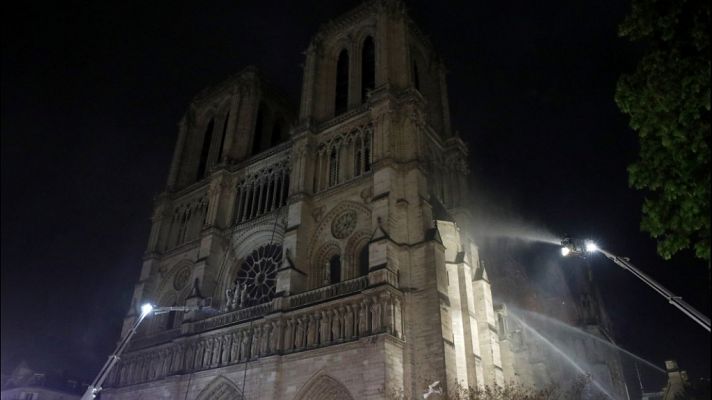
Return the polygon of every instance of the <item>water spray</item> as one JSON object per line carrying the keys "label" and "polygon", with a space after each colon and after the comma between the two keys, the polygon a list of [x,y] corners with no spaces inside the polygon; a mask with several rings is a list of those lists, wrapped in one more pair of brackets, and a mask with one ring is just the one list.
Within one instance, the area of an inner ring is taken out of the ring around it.
{"label": "water spray", "polygon": [[711,330],[709,318],[684,301],[681,297],[674,294],[662,285],[636,268],[627,257],[621,257],[613,254],[597,246],[595,242],[588,240],[574,239],[566,236],[561,242],[561,254],[564,256],[574,256],[585,257],[591,254],[600,253],[624,269],[630,272],[668,300],[668,302],[679,309],[686,315],[699,324],[709,332]]}
{"label": "water spray", "polygon": [[[658,372],[664,374],[668,373],[666,371],[653,363],[621,347],[614,343],[578,328],[567,324],[554,318],[531,311],[516,309],[516,312],[521,316],[525,316],[534,320],[554,326],[562,330],[586,337],[613,350],[621,353],[634,359],[637,369],[637,362],[640,362]],[[510,305],[509,310],[515,310]]]}
{"label": "water spray", "polygon": [[[557,354],[569,363],[581,374],[590,376],[573,358],[545,337],[534,328],[513,313],[508,314],[515,319],[520,325],[532,333],[537,338],[548,346]],[[610,394],[600,383],[591,377],[591,382],[598,390],[609,398],[615,400],[615,397]]]}

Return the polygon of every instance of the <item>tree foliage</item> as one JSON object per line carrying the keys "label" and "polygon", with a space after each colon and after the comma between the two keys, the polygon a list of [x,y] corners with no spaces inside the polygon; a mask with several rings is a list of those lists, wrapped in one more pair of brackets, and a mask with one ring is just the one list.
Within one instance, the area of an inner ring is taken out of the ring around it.
{"label": "tree foliage", "polygon": [[632,0],[632,11],[619,27],[619,34],[633,41],[640,41],[645,45],[646,52],[633,73],[623,75],[618,82],[615,98],[619,108],[630,117],[630,126],[639,134],[640,158],[628,168],[630,187],[646,191],[642,212],[641,228],[658,241],[658,254],[667,259],[679,251],[688,248],[693,248],[697,257],[710,261],[710,42],[709,38],[710,8],[708,0]]}

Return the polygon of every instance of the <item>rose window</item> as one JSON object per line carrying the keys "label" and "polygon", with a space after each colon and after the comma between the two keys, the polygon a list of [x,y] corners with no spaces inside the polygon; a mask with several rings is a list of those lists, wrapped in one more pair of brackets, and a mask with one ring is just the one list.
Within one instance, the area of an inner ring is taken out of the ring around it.
{"label": "rose window", "polygon": [[282,260],[282,246],[274,244],[270,244],[261,247],[252,252],[243,262],[237,275],[236,281],[241,285],[246,283],[246,294],[245,303],[242,307],[257,305],[271,300],[275,294],[277,272]]}

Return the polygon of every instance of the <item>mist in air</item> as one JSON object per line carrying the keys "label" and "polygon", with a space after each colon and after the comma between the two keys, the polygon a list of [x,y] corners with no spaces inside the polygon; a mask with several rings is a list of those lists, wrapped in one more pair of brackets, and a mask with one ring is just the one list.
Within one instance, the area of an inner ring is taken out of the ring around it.
{"label": "mist in air", "polygon": [[478,193],[476,200],[472,202],[470,208],[473,218],[472,234],[478,245],[485,245],[494,241],[502,240],[515,241],[526,243],[545,243],[560,246],[561,236],[555,234],[543,223],[530,218],[526,218],[507,205],[510,202],[499,198]]}

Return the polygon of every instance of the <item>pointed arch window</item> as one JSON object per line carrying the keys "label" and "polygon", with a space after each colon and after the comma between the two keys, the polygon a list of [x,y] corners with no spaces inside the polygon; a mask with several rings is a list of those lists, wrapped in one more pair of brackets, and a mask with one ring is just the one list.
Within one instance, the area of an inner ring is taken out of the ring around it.
{"label": "pointed arch window", "polygon": [[375,89],[375,45],[372,37],[369,36],[363,41],[362,56],[361,98],[362,102],[365,102],[368,91]]}
{"label": "pointed arch window", "polygon": [[329,270],[330,284],[334,284],[341,281],[341,259],[340,255],[335,255],[330,258],[329,263]]}
{"label": "pointed arch window", "polygon": [[340,53],[337,60],[336,81],[335,106],[335,115],[338,115],[346,111],[348,106],[349,72],[349,56],[347,50],[343,49]]}
{"label": "pointed arch window", "polygon": [[368,275],[369,271],[369,247],[368,242],[361,250],[359,253],[358,262],[358,270],[360,276]]}
{"label": "pointed arch window", "polygon": [[354,176],[361,176],[362,163],[363,153],[362,142],[361,138],[356,138],[354,146]]}
{"label": "pointed arch window", "polygon": [[203,178],[205,174],[207,165],[207,161],[211,144],[214,124],[214,118],[211,118],[203,138],[203,143],[200,157],[198,167],[196,180],[199,180]]}
{"label": "pointed arch window", "polygon": [[224,123],[222,135],[217,155],[216,157],[217,163],[220,163],[222,158],[222,154],[228,126],[228,124],[230,116],[229,111],[226,115]]}

